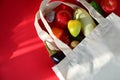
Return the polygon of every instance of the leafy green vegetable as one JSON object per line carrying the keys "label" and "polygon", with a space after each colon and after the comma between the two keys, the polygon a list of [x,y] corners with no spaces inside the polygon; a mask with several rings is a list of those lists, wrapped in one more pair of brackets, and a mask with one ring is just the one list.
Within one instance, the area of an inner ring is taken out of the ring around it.
{"label": "leafy green vegetable", "polygon": [[100,5],[96,2],[95,1],[91,1],[90,3],[92,7],[102,15],[103,15],[103,12]]}
{"label": "leafy green vegetable", "polygon": [[96,25],[93,19],[92,18],[85,9],[81,8],[77,8],[79,9],[76,9],[74,15],[74,19],[80,20],[81,24],[81,28],[84,35],[85,36],[89,35],[92,30],[93,32],[93,30],[96,26]]}

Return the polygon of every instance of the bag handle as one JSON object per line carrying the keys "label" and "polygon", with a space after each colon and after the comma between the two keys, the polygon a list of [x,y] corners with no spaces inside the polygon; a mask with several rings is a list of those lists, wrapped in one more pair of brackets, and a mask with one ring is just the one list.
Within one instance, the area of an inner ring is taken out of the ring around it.
{"label": "bag handle", "polygon": [[43,42],[46,41],[52,42],[53,40],[51,36],[45,31],[40,27],[38,20],[40,19],[39,12],[40,11],[38,11],[35,16],[35,23],[34,21],[35,28],[39,37]]}
{"label": "bag handle", "polygon": [[49,44],[47,45],[51,47],[49,48],[52,50],[58,50],[58,48],[55,44],[54,41],[50,35],[45,31],[41,28],[38,22],[38,21],[40,18],[39,11],[38,11],[35,16],[35,20],[34,23],[37,34],[40,39],[44,42],[48,42]]}
{"label": "bag handle", "polygon": [[[46,3],[46,0],[41,3],[43,5],[41,5],[39,10],[40,16],[40,17],[48,32],[50,34],[58,48],[62,51],[63,51],[63,53],[67,56],[68,53],[69,55],[69,52],[73,52],[71,48],[66,44],[62,42],[62,41],[57,38],[56,37],[53,33],[50,26],[49,25],[43,15],[44,15],[44,9],[46,11],[50,11],[51,10],[55,8],[55,4],[57,6],[61,4],[61,2],[59,1],[52,2],[48,4],[43,4]],[[52,8],[50,9],[49,10],[49,6],[52,6]]]}
{"label": "bag handle", "polygon": [[89,13],[97,22],[101,24],[102,22],[102,25],[105,20],[106,22],[106,19],[99,13],[86,1],[84,0],[76,0],[79,2],[87,9]]}
{"label": "bag handle", "polygon": [[[84,0],[76,0],[79,2],[88,10],[89,13],[97,22],[100,23],[100,24],[107,20],[99,13],[87,1]],[[51,10],[55,8],[54,6],[57,6],[60,5],[61,3],[67,5],[72,8],[74,9],[80,6],[75,5],[70,3],[67,3],[67,2],[62,2],[62,1],[54,1],[54,2],[50,2],[50,0],[44,0],[44,1],[42,1],[42,3],[40,7],[41,10],[43,11],[42,9],[46,9],[46,11],[48,11],[49,12]],[[51,9],[49,8],[50,5]],[[50,3],[49,3],[50,2]],[[44,7],[44,8],[43,8]]]}
{"label": "bag handle", "polygon": [[62,51],[63,51],[63,53],[67,56],[68,53],[73,51],[71,50],[73,49],[69,49],[71,48],[66,44],[62,42],[62,41],[57,38],[56,37],[53,33],[49,25],[43,16],[43,15],[40,9],[40,17],[43,22],[43,23],[45,26],[49,34],[50,34],[54,41],[57,47]]}

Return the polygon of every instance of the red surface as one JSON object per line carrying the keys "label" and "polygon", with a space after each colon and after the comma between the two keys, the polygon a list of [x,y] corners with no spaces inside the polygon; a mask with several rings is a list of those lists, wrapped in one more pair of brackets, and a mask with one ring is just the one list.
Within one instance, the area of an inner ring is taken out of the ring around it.
{"label": "red surface", "polygon": [[35,14],[39,7],[41,0],[0,0],[0,28],[1,26],[0,33],[0,80],[57,80],[57,78],[51,68],[54,64],[53,63],[50,59],[46,50],[43,43],[42,42],[38,37],[35,30],[34,25],[34,18]]}
{"label": "red surface", "polygon": [[[35,14],[39,7],[41,0],[0,0],[0,41],[0,80],[58,80],[58,79],[54,73],[51,68],[54,64],[53,63],[49,57],[48,53],[45,48],[44,44],[42,42],[38,37],[36,33],[36,31],[34,27],[34,20]],[[115,11],[119,16],[120,14],[120,5],[117,10]],[[100,0],[98,0],[99,3]]]}

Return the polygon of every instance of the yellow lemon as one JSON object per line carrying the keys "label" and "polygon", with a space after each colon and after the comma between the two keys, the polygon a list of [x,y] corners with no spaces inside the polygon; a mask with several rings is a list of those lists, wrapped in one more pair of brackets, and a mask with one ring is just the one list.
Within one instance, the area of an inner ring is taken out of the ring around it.
{"label": "yellow lemon", "polygon": [[68,29],[70,33],[73,37],[77,37],[79,34],[81,30],[81,22],[78,20],[69,20],[68,23]]}

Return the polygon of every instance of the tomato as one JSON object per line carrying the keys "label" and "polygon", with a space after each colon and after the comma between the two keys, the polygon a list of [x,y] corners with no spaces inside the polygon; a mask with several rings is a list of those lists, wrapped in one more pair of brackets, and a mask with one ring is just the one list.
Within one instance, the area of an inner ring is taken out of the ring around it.
{"label": "tomato", "polygon": [[57,27],[52,27],[52,31],[55,36],[60,40],[67,44],[68,46],[70,42],[69,35],[67,34],[67,30],[66,32],[63,28]]}
{"label": "tomato", "polygon": [[104,11],[108,13],[110,13],[114,11],[117,7],[118,3],[117,0],[102,0],[101,2],[101,6]]}
{"label": "tomato", "polygon": [[64,30],[58,27],[52,27],[52,31],[55,36],[59,39],[61,38],[64,32]]}

